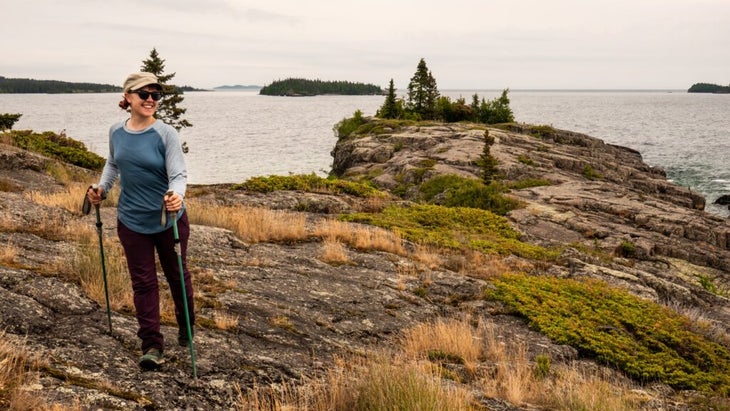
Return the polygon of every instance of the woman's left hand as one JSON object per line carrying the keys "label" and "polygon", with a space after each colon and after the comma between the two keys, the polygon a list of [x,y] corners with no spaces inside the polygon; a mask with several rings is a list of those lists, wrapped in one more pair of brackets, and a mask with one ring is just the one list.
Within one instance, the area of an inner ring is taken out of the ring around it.
{"label": "woman's left hand", "polygon": [[182,207],[183,202],[181,197],[177,193],[173,192],[164,197],[164,201],[167,212],[174,212],[179,211]]}

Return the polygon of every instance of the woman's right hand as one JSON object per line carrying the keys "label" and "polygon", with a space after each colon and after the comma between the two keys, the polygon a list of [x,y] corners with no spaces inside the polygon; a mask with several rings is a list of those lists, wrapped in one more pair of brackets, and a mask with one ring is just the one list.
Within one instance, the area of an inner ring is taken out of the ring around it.
{"label": "woman's right hand", "polygon": [[91,186],[87,191],[86,195],[88,199],[91,204],[96,205],[100,204],[102,200],[103,190],[101,187],[95,186]]}

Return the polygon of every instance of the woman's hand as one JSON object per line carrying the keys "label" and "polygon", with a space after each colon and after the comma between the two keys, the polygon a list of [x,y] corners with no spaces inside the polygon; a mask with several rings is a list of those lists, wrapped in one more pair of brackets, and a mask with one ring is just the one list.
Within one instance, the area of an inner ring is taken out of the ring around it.
{"label": "woman's hand", "polygon": [[89,201],[92,205],[96,205],[100,204],[103,199],[103,189],[100,187],[96,186],[92,186],[88,188],[86,195]]}
{"label": "woman's hand", "polygon": [[164,200],[165,207],[168,212],[174,212],[179,211],[182,207],[183,202],[181,197],[175,192],[170,193],[165,195]]}

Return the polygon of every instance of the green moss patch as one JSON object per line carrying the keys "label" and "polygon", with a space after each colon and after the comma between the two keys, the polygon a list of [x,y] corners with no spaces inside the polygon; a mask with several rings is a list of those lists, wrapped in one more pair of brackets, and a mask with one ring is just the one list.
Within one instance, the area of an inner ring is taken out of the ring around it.
{"label": "green moss patch", "polygon": [[237,190],[246,190],[267,193],[279,190],[286,190],[340,194],[347,194],[359,197],[384,197],[388,195],[369,185],[365,184],[332,178],[323,178],[313,174],[306,174],[283,176],[274,175],[267,177],[254,177],[242,183],[233,185],[230,189]]}
{"label": "green moss patch", "polygon": [[358,213],[341,216],[343,220],[374,225],[394,231],[407,240],[423,244],[455,249],[471,249],[493,254],[507,255],[512,254],[524,257],[545,260],[555,260],[560,251],[547,249],[519,241],[521,234],[512,227],[507,219],[486,210],[463,207],[449,207],[422,204],[408,207],[400,206],[389,206],[379,213]]}

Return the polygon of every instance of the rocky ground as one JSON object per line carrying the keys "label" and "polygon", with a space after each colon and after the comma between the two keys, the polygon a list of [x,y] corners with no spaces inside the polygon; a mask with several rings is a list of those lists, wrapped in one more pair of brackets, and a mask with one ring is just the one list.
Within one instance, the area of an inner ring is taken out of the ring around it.
{"label": "rocky ground", "polygon": [[[335,356],[392,344],[400,331],[420,322],[467,311],[496,324],[499,335],[527,342],[532,353],[548,351],[554,359],[572,360],[578,353],[529,330],[521,320],[501,314],[481,298],[486,282],[442,267],[415,275],[403,275],[414,262],[410,258],[382,252],[347,250],[351,264],[331,265],[316,257],[321,244],[316,240],[288,244],[270,243],[246,244],[228,230],[194,224],[189,251],[190,265],[196,275],[225,286],[225,290],[203,296],[208,303],[198,306],[198,318],[212,318],[215,308],[238,318],[238,325],[226,331],[202,324],[196,328],[197,381],[193,381],[187,348],[174,344],[177,328],[165,325],[163,331],[170,340],[161,372],[141,372],[137,365],[139,353],[135,318],[128,313],[112,312],[113,333],[109,333],[105,308],[89,299],[78,285],[53,272],[53,260],[71,255],[73,244],[33,234],[33,230],[0,228],[0,244],[13,244],[19,251],[13,263],[0,265],[0,324],[8,340],[21,343],[48,363],[30,390],[62,404],[80,404],[87,409],[235,409],[239,400],[236,384],[244,390],[256,381],[267,383],[315,375],[329,369]],[[707,278],[720,290],[729,290],[730,224],[701,210],[705,201],[695,193],[667,182],[663,171],[646,166],[638,153],[583,135],[565,132],[535,138],[527,127],[516,126],[511,130],[489,129],[496,142],[491,149],[508,181],[529,177],[549,179],[553,184],[512,192],[527,205],[508,216],[529,241],[540,244],[574,244],[565,251],[565,264],[546,268],[555,275],[596,277],[631,289],[634,293],[663,303],[700,310],[725,335],[730,318],[730,302],[719,293],[708,292],[697,279]],[[410,128],[342,141],[333,149],[335,173],[347,179],[370,174],[384,190],[441,173],[478,176],[479,170],[475,163],[482,151],[484,130],[456,125]],[[60,186],[44,173],[49,160],[4,145],[0,149],[0,172],[20,189],[0,192],[0,221],[12,221],[14,226],[33,227],[55,213],[67,220],[82,219],[93,225],[93,218],[37,205],[27,196],[30,190],[58,190]],[[229,191],[225,186],[191,187],[191,193],[206,201],[298,210],[305,202],[309,220],[352,209],[355,200],[344,196],[289,192],[267,194]],[[634,255],[605,262],[581,251],[587,246],[615,255],[624,240],[636,245]],[[115,237],[115,209],[104,207],[104,236]],[[484,398],[484,404],[494,409],[518,409],[496,399]],[[423,275],[431,280],[426,298],[414,292],[423,282]],[[586,178],[587,164],[600,178]],[[662,403],[666,386],[653,394]]]}

